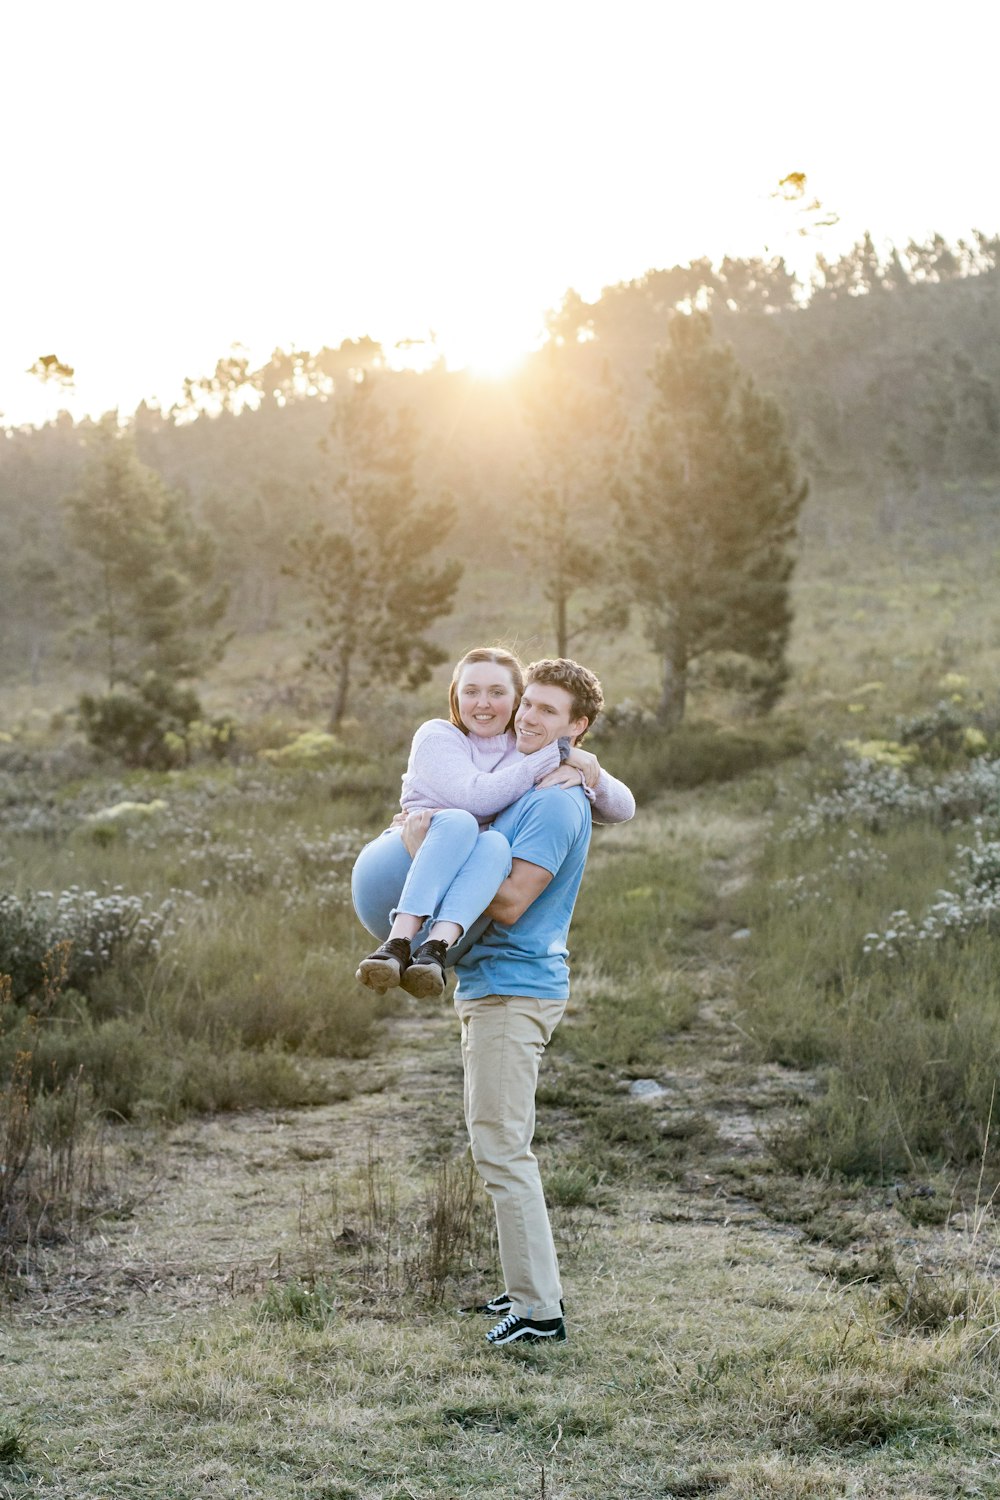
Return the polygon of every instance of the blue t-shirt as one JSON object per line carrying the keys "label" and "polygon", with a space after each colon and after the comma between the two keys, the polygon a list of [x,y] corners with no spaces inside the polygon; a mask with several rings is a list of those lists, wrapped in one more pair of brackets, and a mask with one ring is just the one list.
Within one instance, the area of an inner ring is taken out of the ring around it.
{"label": "blue t-shirt", "polygon": [[568,931],[588,852],[592,828],[591,808],[580,788],[532,789],[496,817],[493,826],[509,840],[513,857],[539,866],[551,872],[553,879],[512,926],[493,921],[454,966],[459,980],[455,998],[476,999],[495,994],[561,999],[569,996]]}

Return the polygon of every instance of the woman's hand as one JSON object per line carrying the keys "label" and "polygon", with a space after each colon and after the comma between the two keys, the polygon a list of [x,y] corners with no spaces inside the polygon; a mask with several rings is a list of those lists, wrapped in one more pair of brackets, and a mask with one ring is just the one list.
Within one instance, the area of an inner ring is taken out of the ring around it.
{"label": "woman's hand", "polygon": [[407,813],[403,818],[400,828],[402,840],[411,858],[415,857],[430,828],[433,812],[429,810],[420,810]]}
{"label": "woman's hand", "polygon": [[600,776],[601,768],[597,756],[574,746],[563,764],[567,766],[572,766],[581,772],[584,784],[592,790],[596,787]]}
{"label": "woman's hand", "polygon": [[585,784],[584,775],[582,770],[565,763],[541,777],[535,785],[540,788],[581,786]]}

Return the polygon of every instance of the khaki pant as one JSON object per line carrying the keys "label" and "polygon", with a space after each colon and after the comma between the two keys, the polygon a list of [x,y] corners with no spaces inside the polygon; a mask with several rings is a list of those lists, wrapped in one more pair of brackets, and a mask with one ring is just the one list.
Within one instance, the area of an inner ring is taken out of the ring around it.
{"label": "khaki pant", "polygon": [[566,1001],[514,996],[492,996],[454,1003],[462,1023],[465,1111],[474,1162],[494,1203],[502,1269],[514,1314],[538,1319],[559,1318],[562,1292],[557,1260],[537,1162],[531,1148],[535,1119],[535,1095],[540,1058],[566,1008]]}

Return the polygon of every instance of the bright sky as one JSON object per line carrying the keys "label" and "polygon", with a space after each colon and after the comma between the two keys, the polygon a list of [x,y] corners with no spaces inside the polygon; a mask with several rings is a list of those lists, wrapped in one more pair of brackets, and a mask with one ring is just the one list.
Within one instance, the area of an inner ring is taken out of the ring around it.
{"label": "bright sky", "polygon": [[[434,332],[449,363],[493,368],[537,339],[544,314],[571,286],[592,298],[603,286],[702,255],[789,253],[805,264],[789,208],[768,198],[781,176],[798,170],[841,222],[804,252],[838,253],[870,228],[877,242],[1000,229],[995,110],[1000,11],[993,0],[973,0],[945,15],[886,0],[781,0],[679,5],[672,0],[180,0],[35,0],[5,10],[0,122],[6,231],[0,259],[0,410],[7,422],[43,420],[60,404],[91,411],[177,397],[183,376],[206,374],[236,341],[262,362],[275,346],[312,348],[368,333],[385,344]],[[77,368],[77,396],[59,402],[23,371],[48,352]]]}

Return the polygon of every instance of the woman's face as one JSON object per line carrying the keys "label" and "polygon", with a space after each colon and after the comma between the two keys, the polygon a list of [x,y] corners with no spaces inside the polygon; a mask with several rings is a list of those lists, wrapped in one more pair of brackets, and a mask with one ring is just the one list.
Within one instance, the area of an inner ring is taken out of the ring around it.
{"label": "woman's face", "polygon": [[457,699],[461,721],[471,736],[487,737],[499,735],[505,731],[517,705],[516,691],[509,669],[494,662],[469,663],[461,672],[457,685]]}

